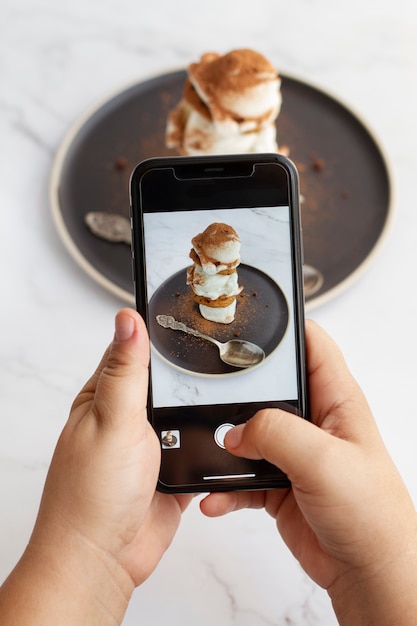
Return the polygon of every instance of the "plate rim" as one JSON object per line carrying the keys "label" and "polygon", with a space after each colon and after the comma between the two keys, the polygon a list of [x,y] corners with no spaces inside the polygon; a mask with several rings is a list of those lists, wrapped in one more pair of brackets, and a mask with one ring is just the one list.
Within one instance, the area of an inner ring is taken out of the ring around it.
{"label": "plate rim", "polygon": [[[133,88],[146,82],[179,72],[186,72],[188,68],[179,66],[153,74],[148,74],[109,92],[86,109],[75,119],[61,139],[52,162],[48,185],[50,210],[56,230],[66,250],[82,270],[99,285],[112,294],[132,306],[136,305],[134,294],[119,286],[105,276],[82,254],[70,234],[65,224],[60,205],[59,190],[63,168],[68,151],[77,135],[88,121],[109,102]],[[394,171],[388,153],[381,139],[372,126],[354,107],[326,87],[311,82],[296,74],[278,71],[282,79],[293,80],[324,95],[346,110],[365,129],[378,151],[385,167],[389,194],[384,224],[375,243],[360,264],[344,279],[323,293],[312,297],[304,303],[305,312],[309,312],[336,298],[364,275],[372,265],[384,246],[393,227],[397,211],[397,192]]]}

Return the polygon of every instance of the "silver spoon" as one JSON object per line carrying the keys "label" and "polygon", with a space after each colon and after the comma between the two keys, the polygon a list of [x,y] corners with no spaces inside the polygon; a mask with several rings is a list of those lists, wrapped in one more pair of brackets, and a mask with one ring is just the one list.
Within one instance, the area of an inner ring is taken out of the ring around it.
{"label": "silver spoon", "polygon": [[323,274],[319,270],[312,266],[304,264],[303,267],[304,292],[306,296],[310,296],[319,291],[323,284],[324,280]]}
{"label": "silver spoon", "polygon": [[155,320],[163,327],[181,331],[209,341],[213,343],[218,347],[220,359],[227,364],[236,367],[247,368],[258,364],[265,359],[265,353],[260,347],[253,343],[245,340],[233,339],[223,343],[209,336],[187,326],[183,323],[176,320],[172,316],[162,315],[157,315]]}
{"label": "silver spoon", "polygon": [[[121,215],[96,211],[98,212],[90,212],[85,215],[85,222],[93,234],[108,241],[115,242],[120,242],[131,245],[131,225],[129,219]],[[322,273],[317,269],[309,265],[303,265],[304,287],[305,296],[310,296],[317,292],[322,287],[324,280]]]}
{"label": "silver spoon", "polygon": [[84,217],[85,222],[93,234],[108,241],[117,243],[119,242],[131,245],[131,227],[130,220],[122,215],[97,211],[87,213]]}

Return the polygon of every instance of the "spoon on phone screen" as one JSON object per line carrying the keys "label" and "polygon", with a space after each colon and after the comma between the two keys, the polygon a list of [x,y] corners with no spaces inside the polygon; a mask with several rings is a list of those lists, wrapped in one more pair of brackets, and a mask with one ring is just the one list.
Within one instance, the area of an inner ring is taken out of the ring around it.
{"label": "spoon on phone screen", "polygon": [[172,316],[166,315],[157,315],[155,320],[163,327],[184,332],[211,342],[218,347],[220,359],[225,363],[234,367],[247,368],[258,364],[265,359],[265,354],[262,348],[251,342],[245,340],[233,339],[223,343],[195,329],[190,328],[183,323],[176,320]]}

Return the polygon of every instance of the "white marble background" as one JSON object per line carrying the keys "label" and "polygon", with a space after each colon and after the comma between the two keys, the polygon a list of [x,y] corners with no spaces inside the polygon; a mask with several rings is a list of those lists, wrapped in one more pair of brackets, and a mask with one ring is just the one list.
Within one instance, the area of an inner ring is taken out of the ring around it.
{"label": "white marble background", "polygon": [[[311,314],[336,338],[367,395],[389,449],[417,503],[415,365],[417,304],[415,274],[417,268],[416,155],[416,111],[417,33],[415,4],[410,0],[338,3],[331,0],[240,0],[197,2],[193,0],[157,0],[147,3],[136,0],[3,0],[0,11],[0,89],[1,239],[0,507],[0,579],[5,577],[22,552],[31,531],[50,457],[74,396],[96,364],[112,334],[113,316],[122,303],[91,281],[70,258],[53,228],[48,200],[48,176],[55,151],[72,122],[91,105],[126,84],[186,64],[208,50],[227,51],[236,47],[254,47],[268,56],[284,72],[303,78],[336,94],[370,122],[391,160],[396,185],[397,213],[391,234],[373,266],[349,289]],[[309,581],[278,537],[273,522],[262,512],[241,512],[217,521],[201,517],[197,500],[185,515],[181,529],[156,573],[136,592],[123,626],[166,624],[186,626],[332,626],[336,623],[326,594]]]}

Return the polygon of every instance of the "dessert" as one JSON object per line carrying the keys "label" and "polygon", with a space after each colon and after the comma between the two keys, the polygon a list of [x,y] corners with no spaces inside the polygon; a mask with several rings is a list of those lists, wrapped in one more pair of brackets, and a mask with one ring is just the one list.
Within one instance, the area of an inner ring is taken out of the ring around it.
{"label": "dessert", "polygon": [[192,248],[190,252],[190,257],[193,261],[193,265],[187,269],[187,285],[190,285],[195,295],[194,299],[198,304],[201,315],[207,320],[225,324],[231,323],[234,319],[236,307],[236,297],[243,289],[238,283],[237,267],[240,262],[240,240],[235,230],[229,225],[217,222],[212,224],[192,239]]}
{"label": "dessert", "polygon": [[264,56],[250,49],[238,49],[223,55],[216,53],[205,53],[198,63],[191,63],[188,68],[188,77],[185,83],[183,97],[175,109],[169,113],[166,132],[166,146],[175,149],[182,155],[195,155],[270,152],[278,152],[275,122],[281,107],[280,79],[275,68]]}

